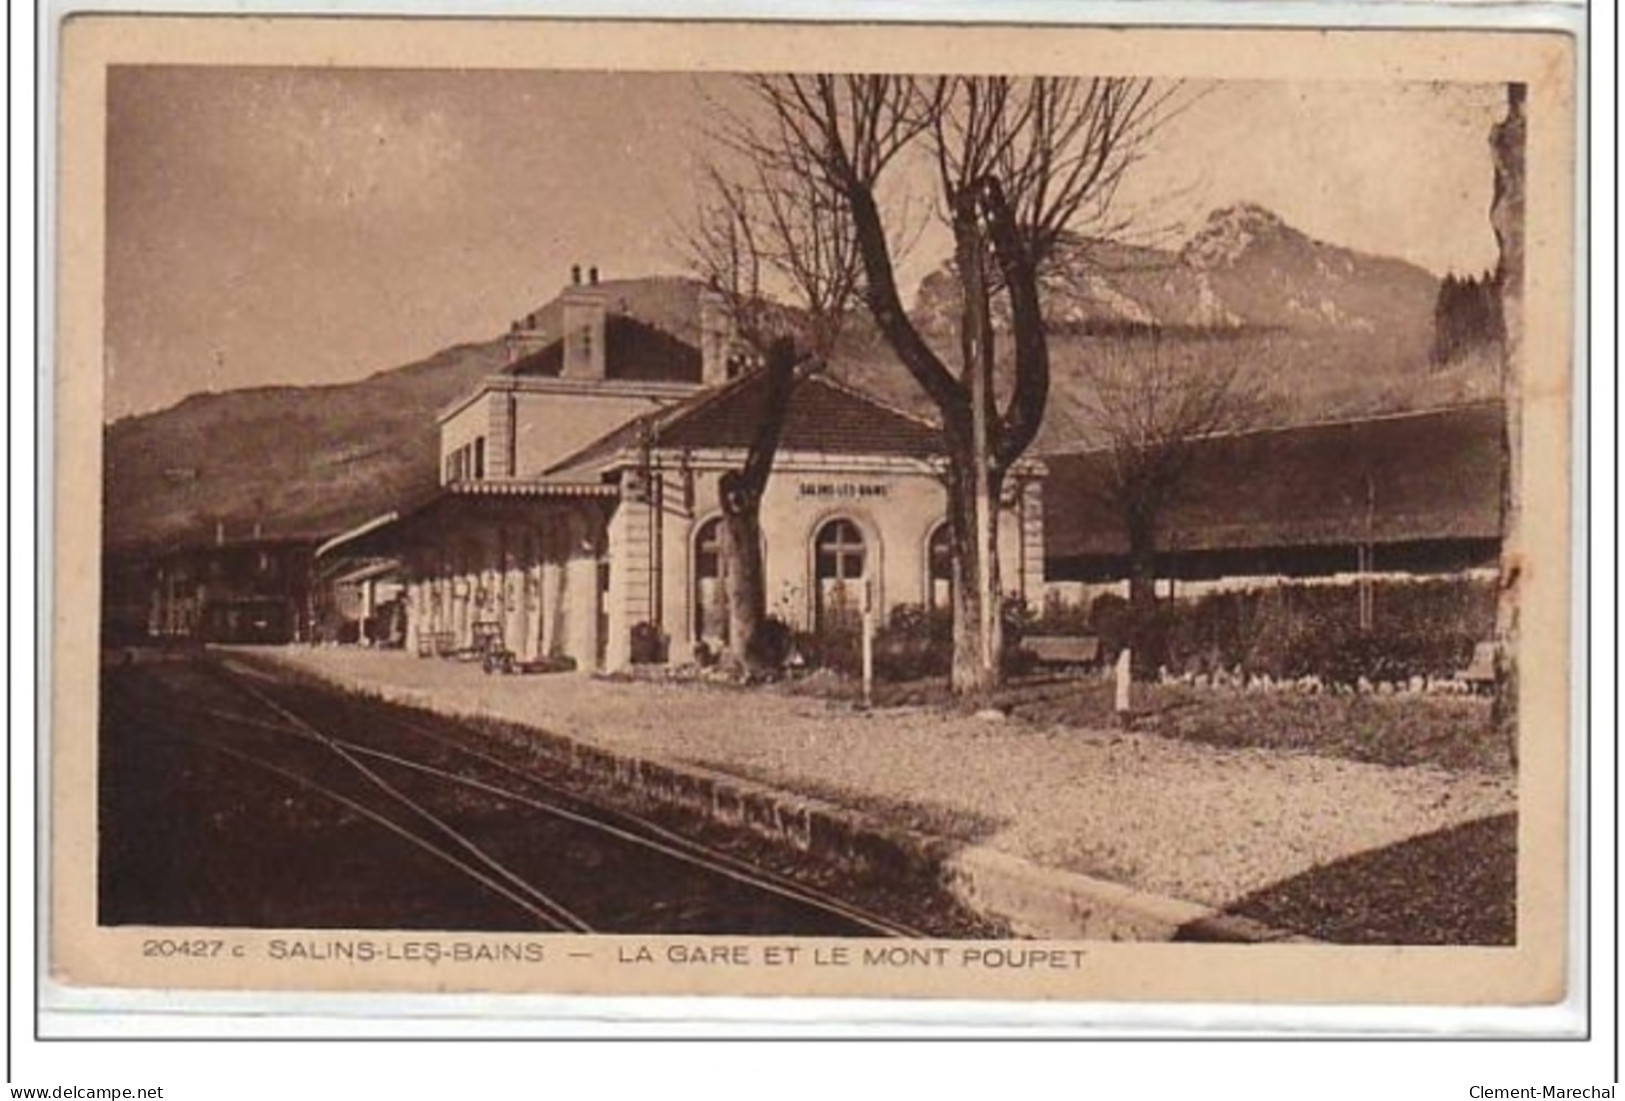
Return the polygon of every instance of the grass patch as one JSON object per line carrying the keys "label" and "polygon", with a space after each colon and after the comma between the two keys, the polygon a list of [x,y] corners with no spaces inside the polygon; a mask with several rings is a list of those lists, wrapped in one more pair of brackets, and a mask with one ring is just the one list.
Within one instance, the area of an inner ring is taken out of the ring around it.
{"label": "grass patch", "polygon": [[[1509,752],[1491,725],[1489,700],[1450,696],[1339,696],[1276,692],[1250,693],[1199,689],[1178,685],[1135,685],[1135,726],[1159,735],[1223,747],[1276,749],[1317,754],[1391,766],[1429,765],[1452,770],[1510,771]],[[1113,725],[1111,684],[1089,679],[1059,691],[1013,703],[1012,712],[1031,722],[1096,728]]]}

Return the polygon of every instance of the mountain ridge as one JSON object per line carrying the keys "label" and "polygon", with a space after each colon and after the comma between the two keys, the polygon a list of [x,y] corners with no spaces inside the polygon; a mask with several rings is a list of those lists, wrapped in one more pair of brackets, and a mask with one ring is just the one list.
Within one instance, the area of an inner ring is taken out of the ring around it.
{"label": "mountain ridge", "polygon": [[[1178,251],[1072,238],[1044,279],[1045,310],[1052,332],[1052,399],[1036,454],[1088,445],[1082,364],[1104,346],[1153,325],[1204,347],[1276,362],[1277,422],[1288,423],[1342,413],[1389,412],[1479,400],[1492,394],[1493,371],[1481,364],[1428,369],[1438,279],[1412,264],[1315,241],[1255,203],[1216,210]],[[219,523],[233,536],[258,525],[265,535],[330,535],[432,490],[438,481],[437,411],[505,364],[504,341],[498,336],[455,344],[418,360],[346,383],[305,386],[275,385],[193,394],[162,410],[122,417],[104,426],[104,544],[130,546],[211,538]],[[934,409],[865,318],[857,318],[832,366],[835,375],[911,412],[932,415]],[[695,339],[699,282],[677,275],[601,283],[613,303],[684,339]],[[912,312],[927,339],[953,363],[957,293],[950,264],[923,280]],[[556,298],[519,317],[542,333],[557,334]]]}
{"label": "mountain ridge", "polygon": [[[1380,327],[1413,344],[1430,332],[1439,280],[1426,270],[1401,259],[1371,255],[1311,238],[1255,202],[1217,208],[1178,250],[1081,237],[1064,238],[1040,279],[1046,318],[1052,330],[1112,325],[1156,325],[1173,328],[1335,330],[1376,333]],[[953,331],[959,286],[950,261],[923,279],[913,313],[934,330]],[[995,310],[995,324],[1008,325],[1007,312]]]}

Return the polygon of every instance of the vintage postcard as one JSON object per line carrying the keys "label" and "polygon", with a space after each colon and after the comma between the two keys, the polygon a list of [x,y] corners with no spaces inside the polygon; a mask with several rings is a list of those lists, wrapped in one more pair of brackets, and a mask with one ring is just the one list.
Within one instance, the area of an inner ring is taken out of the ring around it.
{"label": "vintage postcard", "polygon": [[49,973],[62,987],[815,996],[1162,1002],[1545,1006],[1570,994],[1570,422],[1574,384],[1575,41],[1555,33],[78,16],[62,30],[57,212]]}

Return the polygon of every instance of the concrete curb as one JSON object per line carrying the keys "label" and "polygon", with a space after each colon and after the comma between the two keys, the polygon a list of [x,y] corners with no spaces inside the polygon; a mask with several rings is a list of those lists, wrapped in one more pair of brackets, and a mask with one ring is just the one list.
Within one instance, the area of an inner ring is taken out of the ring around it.
{"label": "concrete curb", "polygon": [[650,800],[834,864],[859,876],[945,889],[972,911],[1005,922],[1016,935],[1055,939],[1259,942],[1302,942],[1310,939],[1181,899],[1153,894],[1087,875],[1043,866],[990,847],[962,843],[878,822],[858,811],[691,763],[673,763],[606,748],[440,699],[429,691],[330,674],[265,653],[232,655],[249,666],[263,660],[293,679],[325,684],[358,694],[456,719],[508,738],[523,739],[576,774],[629,789]]}

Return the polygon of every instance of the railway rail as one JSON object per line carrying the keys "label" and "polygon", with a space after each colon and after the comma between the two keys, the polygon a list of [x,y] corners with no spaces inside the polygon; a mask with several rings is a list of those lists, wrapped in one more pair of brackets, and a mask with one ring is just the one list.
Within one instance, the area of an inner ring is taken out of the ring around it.
{"label": "railway rail", "polygon": [[298,688],[226,660],[205,659],[198,667],[220,688],[201,699],[170,691],[148,696],[127,682],[108,693],[103,702],[126,722],[162,713],[168,734],[355,814],[522,912],[538,929],[571,932],[665,932],[658,915],[629,919],[597,896],[633,889],[645,896],[711,897],[728,930],[813,935],[922,937],[929,934],[800,880],[755,865],[631,812],[590,801],[534,770],[481,749],[481,733],[447,722],[440,730],[353,699],[323,696],[318,717]]}

